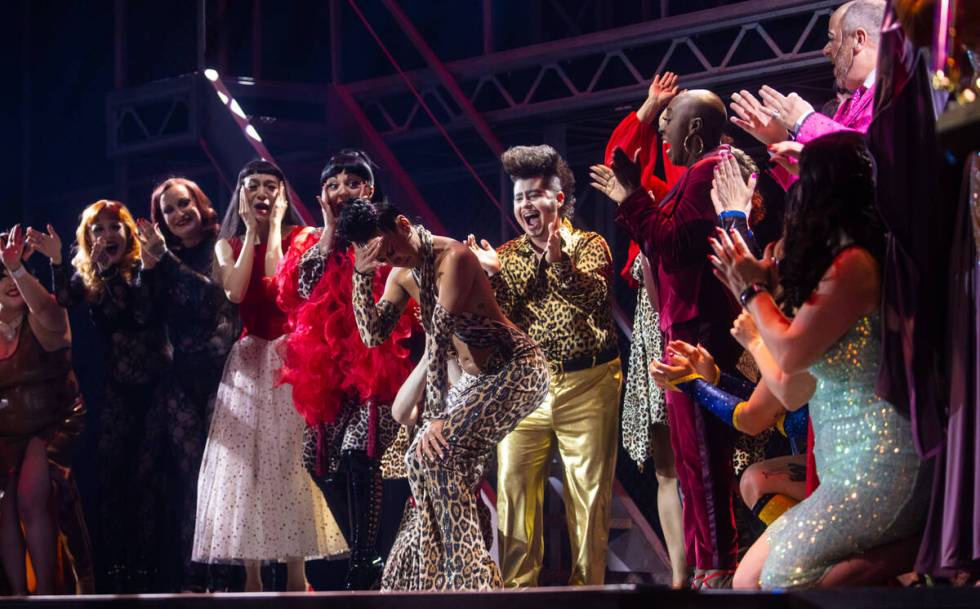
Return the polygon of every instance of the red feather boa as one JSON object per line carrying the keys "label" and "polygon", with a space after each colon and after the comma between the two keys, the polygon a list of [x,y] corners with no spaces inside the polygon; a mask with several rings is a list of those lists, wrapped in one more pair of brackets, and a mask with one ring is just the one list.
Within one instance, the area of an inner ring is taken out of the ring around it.
{"label": "red feather boa", "polygon": [[[361,403],[390,404],[412,368],[408,349],[402,344],[412,333],[413,315],[403,315],[390,339],[376,348],[367,348],[360,339],[353,312],[352,299],[353,253],[351,249],[328,256],[323,276],[306,301],[297,294],[299,262],[303,254],[319,241],[319,231],[309,230],[298,236],[282,260],[276,276],[279,287],[279,307],[288,314],[289,335],[281,351],[283,362],[279,382],[291,384],[294,405],[309,425],[334,422],[344,405],[352,400]],[[390,268],[384,268],[374,279],[375,298],[380,297]]]}

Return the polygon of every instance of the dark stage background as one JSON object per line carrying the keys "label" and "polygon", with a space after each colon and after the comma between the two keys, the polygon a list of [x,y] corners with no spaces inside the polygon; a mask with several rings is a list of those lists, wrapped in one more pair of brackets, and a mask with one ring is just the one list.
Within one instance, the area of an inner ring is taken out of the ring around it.
{"label": "dark stage background", "polygon": [[[826,39],[826,20],[836,2],[791,0],[718,1],[706,0],[344,0],[174,0],[165,2],[109,0],[10,0],[3,5],[7,25],[2,47],[11,79],[2,100],[6,136],[0,227],[19,222],[41,228],[50,221],[69,244],[80,209],[98,198],[117,198],[145,217],[152,185],[173,174],[196,179],[223,212],[239,163],[258,154],[202,72],[212,67],[303,201],[315,208],[319,169],[332,152],[344,147],[365,147],[381,166],[381,185],[390,196],[432,228],[441,223],[447,234],[460,239],[472,231],[496,244],[515,235],[510,224],[510,182],[500,172],[496,151],[514,144],[551,143],[566,155],[578,179],[577,224],[604,233],[621,265],[629,243],[612,221],[612,204],[588,188],[588,166],[601,160],[607,137],[620,119],[642,101],[654,71],[668,69],[680,73],[684,88],[707,87],[726,97],[732,90],[770,84],[786,92],[795,90],[819,108],[832,95],[831,67],[818,53]],[[84,310],[72,311],[75,362],[92,415],[76,467],[96,540],[94,440],[98,435],[102,376],[100,343]],[[656,528],[655,483],[651,466],[641,473],[624,454],[619,460],[619,478],[651,524]],[[616,300],[621,312],[624,359],[635,294],[617,279]],[[735,129],[730,134],[764,166],[765,152]],[[426,116],[391,60],[404,70],[435,118]],[[778,206],[771,209],[769,230],[778,230]]]}

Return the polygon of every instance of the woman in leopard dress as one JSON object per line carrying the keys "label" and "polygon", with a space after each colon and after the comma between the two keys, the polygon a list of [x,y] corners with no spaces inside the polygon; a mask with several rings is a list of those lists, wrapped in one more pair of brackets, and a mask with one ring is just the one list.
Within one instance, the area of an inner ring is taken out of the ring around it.
{"label": "woman in leopard dress", "polygon": [[[500,313],[491,287],[476,258],[465,245],[445,237],[433,236],[421,226],[413,226],[403,214],[387,203],[359,200],[349,203],[341,213],[337,232],[355,245],[354,306],[362,341],[374,346],[387,337],[411,297],[419,303],[426,334],[426,384],[421,426],[406,456],[410,483],[417,508],[415,519],[401,534],[410,537],[415,552],[400,557],[399,572],[385,581],[389,588],[420,590],[500,588],[502,579],[482,536],[474,489],[482,475],[483,465],[497,443],[545,398],[550,379],[542,350]],[[385,263],[396,266],[388,278],[383,297],[376,303],[370,288],[375,269]],[[452,350],[465,376],[449,391],[447,366]]]}

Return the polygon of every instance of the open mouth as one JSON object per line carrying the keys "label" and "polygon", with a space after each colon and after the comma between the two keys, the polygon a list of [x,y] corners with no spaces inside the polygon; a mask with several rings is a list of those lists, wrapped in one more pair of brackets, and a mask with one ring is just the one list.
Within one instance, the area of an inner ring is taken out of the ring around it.
{"label": "open mouth", "polygon": [[19,291],[16,287],[11,287],[13,288],[8,289],[5,293],[6,296],[12,298],[16,298],[20,296],[20,292]]}
{"label": "open mouth", "polygon": [[527,210],[522,213],[522,218],[528,229],[533,230],[539,229],[541,226],[541,216],[539,211],[535,210]]}
{"label": "open mouth", "polygon": [[265,215],[269,214],[271,210],[271,205],[266,202],[259,201],[254,204],[254,208],[256,212],[260,214]]}
{"label": "open mouth", "polygon": [[107,244],[104,251],[110,256],[114,256],[118,253],[120,249],[120,245],[117,243],[111,243]]}

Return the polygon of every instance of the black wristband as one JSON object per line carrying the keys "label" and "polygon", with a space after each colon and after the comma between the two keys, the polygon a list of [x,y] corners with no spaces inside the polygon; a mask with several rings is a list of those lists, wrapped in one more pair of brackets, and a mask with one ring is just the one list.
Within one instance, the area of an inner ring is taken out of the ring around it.
{"label": "black wristband", "polygon": [[747,307],[749,303],[754,297],[763,292],[769,292],[769,288],[765,284],[757,283],[751,284],[742,291],[739,298],[742,307]]}

